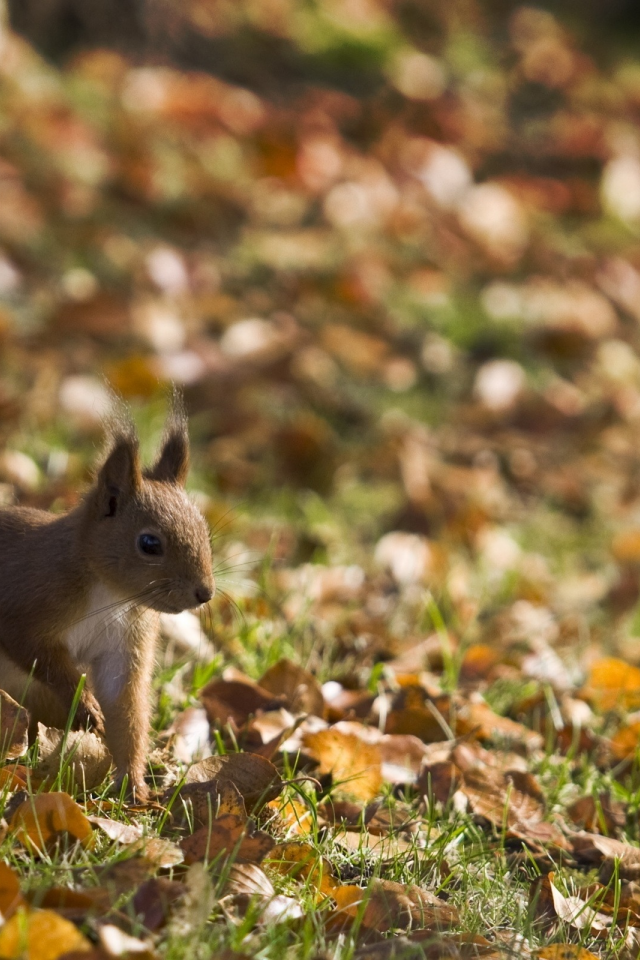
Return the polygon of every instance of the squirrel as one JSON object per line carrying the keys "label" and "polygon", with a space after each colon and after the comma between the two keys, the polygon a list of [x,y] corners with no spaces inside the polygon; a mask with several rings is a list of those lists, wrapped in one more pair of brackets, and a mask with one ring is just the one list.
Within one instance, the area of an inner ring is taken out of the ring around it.
{"label": "squirrel", "polygon": [[138,437],[131,422],[123,416],[112,421],[106,453],[95,481],[77,507],[59,517],[44,510],[16,507],[0,510],[0,687],[28,708],[33,725],[39,720],[54,726],[65,727],[83,672],[87,675],[74,718],[74,727],[92,726],[104,736],[114,762],[117,787],[127,778],[129,795],[142,802],[149,796],[145,776],[151,709],[151,683],[160,612],[175,613],[207,603],[215,592],[210,539],[206,521],[184,490],[189,464],[189,444],[186,415],[176,394],[166,426],[160,452],[152,468],[141,468]]}

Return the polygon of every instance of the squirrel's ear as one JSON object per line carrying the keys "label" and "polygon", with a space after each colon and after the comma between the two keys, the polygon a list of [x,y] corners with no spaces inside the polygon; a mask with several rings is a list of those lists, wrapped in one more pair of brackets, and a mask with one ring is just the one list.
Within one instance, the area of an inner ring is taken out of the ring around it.
{"label": "squirrel's ear", "polygon": [[173,483],[181,485],[185,485],[189,467],[189,440],[186,419],[173,415],[170,420],[164,437],[160,454],[155,464],[145,475],[150,479],[162,482]]}
{"label": "squirrel's ear", "polygon": [[98,490],[101,515],[111,517],[116,515],[123,501],[135,493],[140,487],[142,478],[141,474],[138,444],[135,438],[128,436],[120,436],[115,439],[108,455],[98,475]]}

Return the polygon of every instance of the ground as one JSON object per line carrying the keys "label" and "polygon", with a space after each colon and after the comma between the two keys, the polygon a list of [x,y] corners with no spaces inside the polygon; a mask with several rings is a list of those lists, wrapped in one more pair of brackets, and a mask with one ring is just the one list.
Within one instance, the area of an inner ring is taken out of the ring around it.
{"label": "ground", "polygon": [[474,4],[252,2],[237,6],[201,0],[185,6],[182,25],[223,52],[200,72],[165,56],[79,47],[54,65],[5,27],[0,37],[0,493],[2,500],[63,512],[78,502],[99,454],[111,387],[130,403],[148,461],[160,439],[170,381],[182,385],[190,422],[193,461],[188,488],[210,524],[219,593],[204,612],[164,623],[155,682],[156,707],[149,768],[152,802],[137,807],[114,795],[100,739],[49,729],[27,750],[24,715],[2,703],[0,957],[56,958],[74,949],[105,956],[312,958],[471,957],[636,957],[640,951],[638,741],[640,698],[640,67],[632,35],[530,7]]}

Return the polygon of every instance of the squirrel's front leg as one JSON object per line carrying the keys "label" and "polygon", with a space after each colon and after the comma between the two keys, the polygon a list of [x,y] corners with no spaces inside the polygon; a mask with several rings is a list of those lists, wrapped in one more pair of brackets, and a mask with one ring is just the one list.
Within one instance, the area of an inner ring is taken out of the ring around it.
{"label": "squirrel's front leg", "polygon": [[[70,713],[81,677],[80,673],[73,661],[66,646],[52,637],[45,637],[37,643],[24,639],[5,651],[11,660],[32,678],[41,682],[57,696],[66,712]],[[85,687],[77,705],[73,726],[86,727],[90,721],[98,733],[104,732],[102,712],[94,697]]]}
{"label": "squirrel's front leg", "polygon": [[138,630],[135,644],[129,643],[103,654],[92,663],[91,678],[96,696],[104,714],[106,741],[113,758],[116,770],[116,785],[120,786],[126,775],[128,779],[128,792],[136,800],[143,801],[147,799],[149,791],[144,779],[146,770],[149,732],[151,716],[151,687],[155,641],[154,631],[148,628],[143,631]]}

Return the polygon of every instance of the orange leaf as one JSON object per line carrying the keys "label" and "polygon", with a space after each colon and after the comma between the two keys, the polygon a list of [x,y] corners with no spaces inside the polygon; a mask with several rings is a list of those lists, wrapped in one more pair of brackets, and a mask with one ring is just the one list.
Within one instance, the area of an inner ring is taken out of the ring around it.
{"label": "orange leaf", "polygon": [[69,834],[86,846],[91,845],[93,834],[91,824],[77,803],[66,793],[53,792],[40,794],[23,802],[14,813],[9,824],[10,830],[14,831],[18,840],[28,849],[41,853],[62,834]]}
{"label": "orange leaf", "polygon": [[591,952],[577,945],[571,944],[555,944],[540,950],[537,954],[538,960],[598,960],[598,958]]}
{"label": "orange leaf", "polygon": [[592,666],[586,683],[582,691],[582,696],[591,702],[594,706],[603,711],[618,709],[632,710],[640,707],[640,669],[616,658],[604,658],[595,662]]}
{"label": "orange leaf", "polygon": [[20,885],[19,878],[16,872],[5,863],[0,862],[0,913],[6,919],[12,915],[18,907],[24,906],[25,902],[20,892]]}
{"label": "orange leaf", "polygon": [[378,746],[366,742],[354,734],[342,732],[332,728],[314,733],[305,734],[303,738],[304,748],[318,761],[321,774],[331,774],[334,782],[338,784],[341,792],[362,800],[370,800],[377,796],[382,786],[381,758]]}
{"label": "orange leaf", "polygon": [[277,844],[270,853],[267,862],[269,866],[279,872],[302,882],[308,882],[325,895],[332,895],[334,890],[340,887],[340,883],[331,875],[332,871],[330,863],[317,852],[310,844],[292,842]]}

